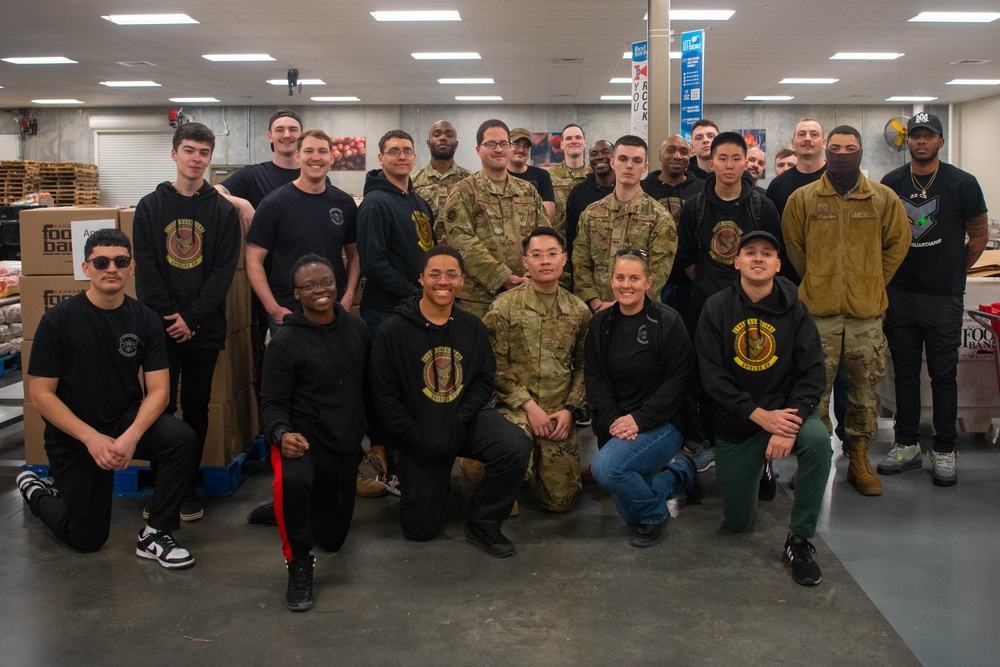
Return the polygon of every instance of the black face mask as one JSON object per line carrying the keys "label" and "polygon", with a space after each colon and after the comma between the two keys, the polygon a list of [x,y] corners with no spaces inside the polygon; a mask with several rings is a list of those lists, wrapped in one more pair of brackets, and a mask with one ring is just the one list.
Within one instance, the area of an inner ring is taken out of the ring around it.
{"label": "black face mask", "polygon": [[857,183],[863,152],[863,148],[853,153],[834,153],[826,149],[826,175],[837,192],[842,195],[847,193]]}

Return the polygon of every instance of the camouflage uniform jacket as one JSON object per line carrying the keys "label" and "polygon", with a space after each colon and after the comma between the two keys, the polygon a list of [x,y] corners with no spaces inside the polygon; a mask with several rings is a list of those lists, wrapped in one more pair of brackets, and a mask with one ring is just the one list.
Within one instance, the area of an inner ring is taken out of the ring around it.
{"label": "camouflage uniform jacket", "polygon": [[569,194],[573,187],[583,182],[588,174],[592,173],[592,169],[587,165],[576,168],[569,168],[563,163],[546,168],[550,175],[555,193],[555,219],[554,228],[565,236],[566,210],[566,205]]}
{"label": "camouflage uniform jacket", "polygon": [[532,398],[547,412],[555,412],[569,405],[583,409],[585,405],[584,360],[586,336],[591,315],[587,306],[566,289],[559,288],[555,300],[548,310],[529,282],[502,294],[492,303],[484,319],[497,364],[494,387],[496,401],[515,411]]}
{"label": "camouflage uniform jacket", "polygon": [[548,220],[538,192],[530,182],[509,176],[503,186],[498,185],[480,171],[458,183],[448,197],[444,210],[445,231],[449,244],[459,250],[463,256],[466,270],[466,281],[459,298],[480,303],[490,303],[502,289],[511,274],[524,275],[521,240],[538,226]]}
{"label": "camouflage uniform jacket", "polygon": [[653,279],[652,287],[647,292],[651,299],[658,301],[663,286],[671,270],[677,248],[677,231],[675,222],[664,207],[644,192],[640,191],[635,198],[627,202],[620,202],[614,192],[603,199],[590,205],[580,216],[577,235],[573,247],[574,287],[576,295],[585,302],[595,298],[612,301],[611,278],[616,252],[622,249],[641,249],[647,252]]}
{"label": "camouflage uniform jacket", "polygon": [[455,162],[447,172],[439,172],[429,163],[412,176],[412,186],[415,192],[427,202],[433,214],[435,237],[441,239],[444,231],[443,215],[444,205],[451,190],[455,184],[472,174]]}

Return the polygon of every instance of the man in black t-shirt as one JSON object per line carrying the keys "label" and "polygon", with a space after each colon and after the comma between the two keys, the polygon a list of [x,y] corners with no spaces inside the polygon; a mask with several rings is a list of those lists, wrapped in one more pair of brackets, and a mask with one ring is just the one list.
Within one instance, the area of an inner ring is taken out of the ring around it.
{"label": "man in black t-shirt", "polygon": [[[169,375],[165,336],[159,316],[125,294],[125,286],[134,269],[129,238],[118,229],[102,229],[91,234],[85,243],[83,273],[92,281],[88,290],[55,306],[43,316],[37,328],[28,369],[30,399],[45,420],[44,440],[54,487],[29,470],[17,476],[17,485],[32,514],[40,518],[59,540],[82,552],[98,551],[110,534],[114,471],[126,469],[134,457],[158,463],[158,474],[148,521],[137,537],[136,555],[158,561],[164,568],[179,569],[192,566],[195,559],[172,538],[171,531],[179,528],[179,509],[197,464],[196,435],[188,425],[164,413],[169,397]],[[141,369],[145,388],[138,382]]]}
{"label": "man in black t-shirt", "polygon": [[507,169],[509,174],[532,183],[540,196],[550,223],[554,221],[555,211],[555,194],[551,177],[547,170],[526,164],[531,154],[531,134],[526,128],[514,128],[510,130],[511,154]]}
{"label": "man in black t-shirt", "polygon": [[797,159],[796,165],[776,176],[770,183],[766,191],[766,197],[775,205],[780,217],[783,213],[788,199],[795,190],[819,180],[826,169],[824,154],[826,142],[822,126],[818,121],[810,118],[803,118],[796,126],[791,141],[791,145]]}
{"label": "man in black t-shirt", "polygon": [[955,446],[958,399],[956,375],[963,319],[966,272],[977,260],[988,242],[987,209],[981,186],[973,175],[940,161],[938,154],[944,143],[942,123],[936,115],[920,112],[908,120],[906,142],[912,161],[886,175],[881,182],[899,195],[909,218],[912,236],[910,250],[887,287],[888,305],[883,325],[893,362],[896,407],[894,443],[886,459],[877,466],[878,473],[888,475],[922,467],[920,444],[920,381],[922,354],[925,349],[932,390],[934,436],[933,441],[933,484],[948,487],[957,483]]}

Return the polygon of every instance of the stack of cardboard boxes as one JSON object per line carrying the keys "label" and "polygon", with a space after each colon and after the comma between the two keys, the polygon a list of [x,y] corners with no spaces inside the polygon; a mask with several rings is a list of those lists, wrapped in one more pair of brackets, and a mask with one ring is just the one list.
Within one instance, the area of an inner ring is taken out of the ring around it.
{"label": "stack of cardboard boxes", "polygon": [[[25,372],[25,394],[24,421],[26,462],[30,465],[47,465],[43,442],[43,421],[31,404],[27,375],[27,367],[35,331],[43,314],[58,303],[87,289],[90,281],[76,281],[73,274],[71,225],[73,221],[96,220],[111,221],[131,238],[134,208],[37,208],[21,214],[22,275],[21,294],[24,343],[22,350]],[[201,466],[226,466],[258,433],[258,411],[252,383],[252,353],[250,339],[250,289],[241,254],[239,264],[226,302],[228,333],[225,349],[220,353],[214,376],[209,409],[209,429]],[[130,280],[125,291],[135,298],[134,280]],[[99,392],[100,380],[95,380],[94,392]]]}

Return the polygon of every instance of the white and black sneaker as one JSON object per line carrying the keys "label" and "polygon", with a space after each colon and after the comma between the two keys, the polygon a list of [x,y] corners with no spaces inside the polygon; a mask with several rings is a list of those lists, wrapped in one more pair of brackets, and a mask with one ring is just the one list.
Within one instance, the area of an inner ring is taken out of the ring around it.
{"label": "white and black sneaker", "polygon": [[25,471],[16,476],[16,483],[19,490],[25,503],[29,505],[32,498],[38,493],[56,498],[61,498],[60,494],[52,485],[50,480],[40,478],[35,472],[29,471]]}
{"label": "white and black sneaker", "polygon": [[172,569],[182,569],[192,566],[195,562],[194,558],[187,550],[180,547],[176,542],[169,531],[160,531],[143,535],[144,531],[140,531],[137,537],[136,553],[139,557],[156,560],[165,568]]}
{"label": "white and black sneaker", "polygon": [[815,547],[805,538],[795,534],[789,533],[784,547],[783,558],[784,563],[790,567],[793,580],[800,585],[812,586],[817,585],[822,581],[821,569],[812,557],[816,552]]}

